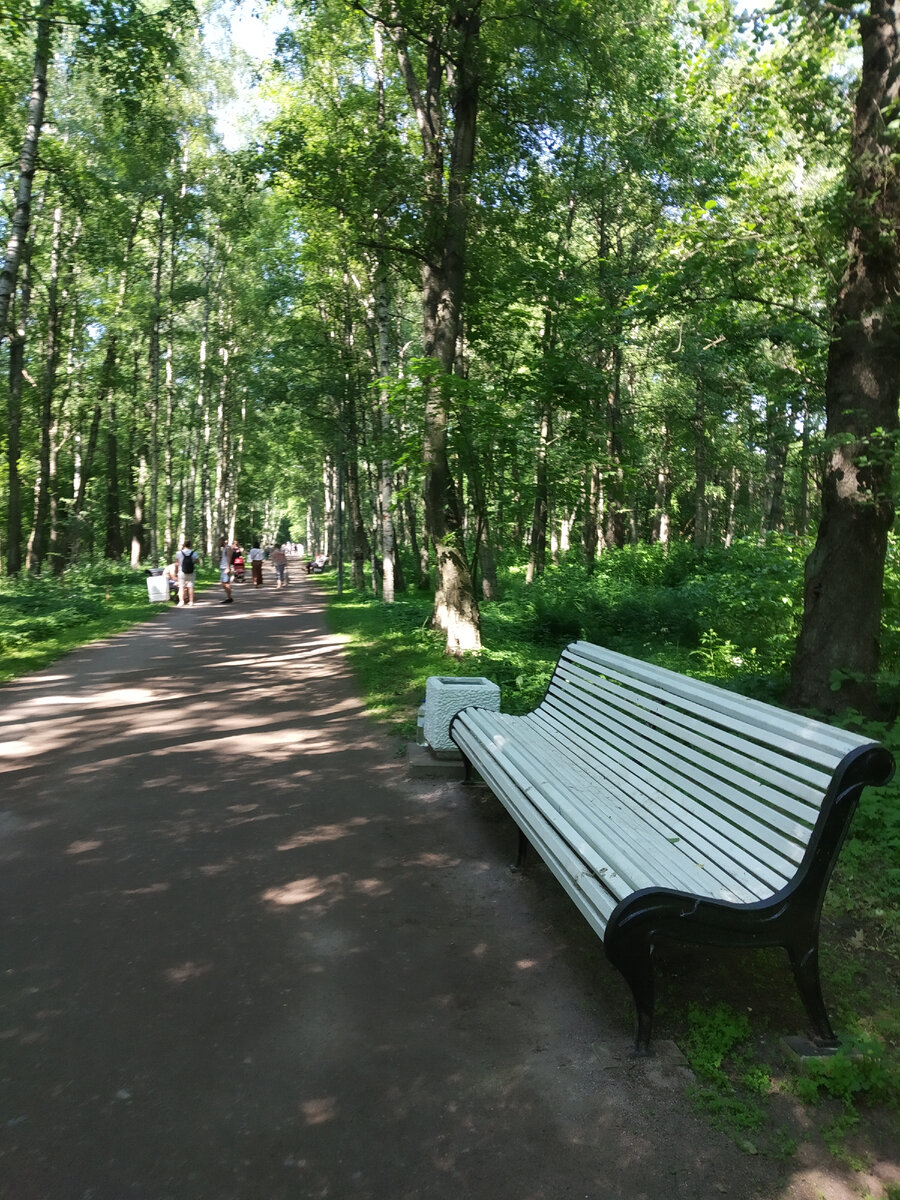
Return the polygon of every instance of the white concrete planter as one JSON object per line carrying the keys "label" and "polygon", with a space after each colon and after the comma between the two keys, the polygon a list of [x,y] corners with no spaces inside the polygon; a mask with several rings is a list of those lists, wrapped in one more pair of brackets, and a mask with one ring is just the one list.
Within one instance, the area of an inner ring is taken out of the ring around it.
{"label": "white concrete planter", "polygon": [[464,708],[474,706],[498,712],[500,708],[500,688],[485,677],[446,677],[432,676],[427,678],[426,689],[424,731],[427,744],[437,753],[457,752],[456,748],[449,735],[449,727],[454,715]]}

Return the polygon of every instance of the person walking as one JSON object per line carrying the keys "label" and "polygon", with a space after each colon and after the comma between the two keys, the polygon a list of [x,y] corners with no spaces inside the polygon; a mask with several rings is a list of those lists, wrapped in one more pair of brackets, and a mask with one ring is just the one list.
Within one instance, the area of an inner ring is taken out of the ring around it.
{"label": "person walking", "polygon": [[220,582],[222,587],[225,592],[225,599],[220,603],[227,604],[234,602],[231,593],[230,571],[231,559],[231,550],[226,538],[222,537],[219,544],[220,552],[220,560],[219,564],[220,574]]}
{"label": "person walking", "polygon": [[276,580],[276,590],[286,586],[285,573],[287,558],[284,547],[279,545],[272,550],[270,557],[275,570]]}
{"label": "person walking", "polygon": [[262,574],[262,566],[264,555],[258,539],[253,541],[249,556],[253,580],[255,587],[260,587],[263,581]]}
{"label": "person walking", "polygon": [[177,579],[179,587],[179,594],[178,607],[194,605],[194,583],[195,569],[200,557],[193,552],[191,539],[184,539],[183,548],[176,553]]}

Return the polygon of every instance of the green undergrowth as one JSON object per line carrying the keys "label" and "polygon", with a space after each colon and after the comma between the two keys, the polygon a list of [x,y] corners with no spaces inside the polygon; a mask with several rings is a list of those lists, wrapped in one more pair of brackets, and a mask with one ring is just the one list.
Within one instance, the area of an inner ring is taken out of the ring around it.
{"label": "green undergrowth", "polygon": [[[59,576],[46,575],[37,578],[27,575],[0,581],[0,681],[7,681],[46,666],[74,648],[121,631],[156,614],[164,605],[148,601],[145,571],[102,560],[72,567]],[[197,582],[202,586],[205,575],[200,571]]]}

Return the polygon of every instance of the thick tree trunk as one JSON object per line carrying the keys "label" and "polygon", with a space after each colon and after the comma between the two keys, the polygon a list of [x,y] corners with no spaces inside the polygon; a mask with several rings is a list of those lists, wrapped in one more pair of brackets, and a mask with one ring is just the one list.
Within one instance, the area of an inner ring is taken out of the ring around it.
{"label": "thick tree trunk", "polygon": [[861,83],[856,102],[850,165],[851,197],[848,216],[848,263],[835,304],[826,383],[826,443],[829,448],[823,483],[822,512],[816,545],[806,564],[804,612],[792,677],[792,702],[830,713],[849,705],[871,714],[876,708],[874,676],[878,666],[884,567],[888,534],[894,515],[891,488],[891,469],[900,393],[900,325],[896,317],[900,296],[900,178],[897,167],[898,139],[894,126],[900,106],[900,0],[871,0],[869,14],[861,18],[863,61]]}
{"label": "thick tree trunk", "polygon": [[[440,367],[426,389],[424,437],[426,531],[436,553],[439,581],[435,597],[434,623],[445,631],[447,653],[457,655],[481,648],[480,617],[464,545],[462,519],[449,467],[447,438],[449,394],[447,379],[452,373],[460,327],[466,264],[467,208],[474,154],[479,82],[477,63],[482,12],[478,0],[456,0],[449,13],[448,29],[435,24],[428,34],[424,88],[417,78],[406,46],[405,31],[396,11],[390,30],[422,140],[425,179],[423,200],[424,260],[422,270],[422,298],[424,351]],[[452,76],[452,133],[445,147],[443,87],[446,73]],[[445,149],[449,148],[449,163],[445,163]]]}
{"label": "thick tree trunk", "polygon": [[47,76],[51,49],[53,0],[41,0],[38,10],[34,63],[25,137],[20,158],[18,184],[4,261],[0,274],[0,344],[6,335],[10,306],[15,293],[19,270],[27,246],[31,213],[31,202],[39,141],[43,124],[47,93]]}

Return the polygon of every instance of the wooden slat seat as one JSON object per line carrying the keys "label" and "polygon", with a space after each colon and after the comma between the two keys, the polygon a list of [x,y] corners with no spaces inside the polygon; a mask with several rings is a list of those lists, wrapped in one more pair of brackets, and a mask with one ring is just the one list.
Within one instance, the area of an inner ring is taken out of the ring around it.
{"label": "wooden slat seat", "polygon": [[450,735],[465,757],[468,779],[475,768],[518,823],[522,851],[526,842],[537,850],[604,944],[607,957],[621,970],[634,994],[638,1017],[637,1047],[649,1048],[653,1003],[652,953],[660,939],[709,944],[786,947],[814,1033],[824,1044],[836,1042],[821,993],[817,964],[819,916],[826,886],[864,785],[886,783],[893,773],[893,758],[883,747],[867,739],[582,641],[562,652],[544,700],[533,712],[519,717],[470,707],[456,715]]}

